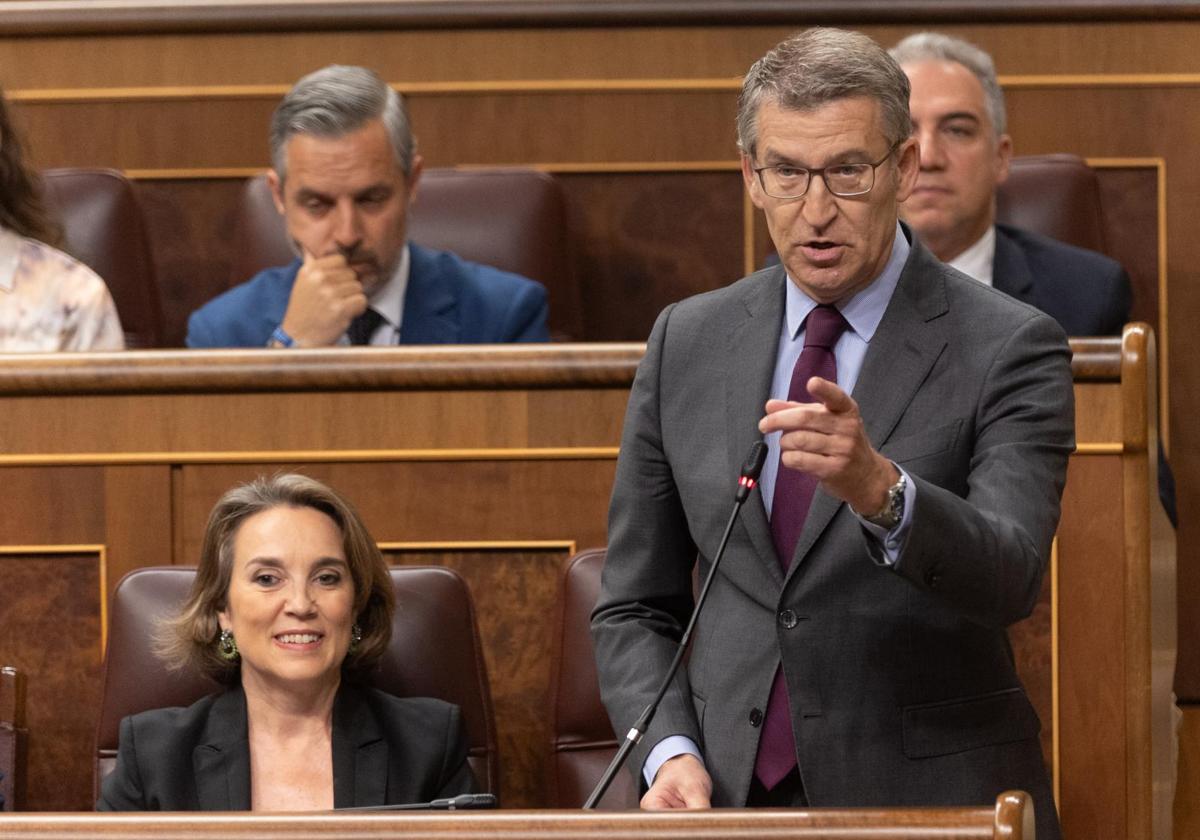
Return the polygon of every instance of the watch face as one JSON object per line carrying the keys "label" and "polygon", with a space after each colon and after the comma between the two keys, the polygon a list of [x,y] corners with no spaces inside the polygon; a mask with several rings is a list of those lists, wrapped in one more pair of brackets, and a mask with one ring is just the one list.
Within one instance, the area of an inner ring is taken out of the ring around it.
{"label": "watch face", "polygon": [[896,526],[903,518],[906,482],[902,474],[900,480],[888,490],[888,507],[877,517],[870,519],[875,524],[890,529]]}

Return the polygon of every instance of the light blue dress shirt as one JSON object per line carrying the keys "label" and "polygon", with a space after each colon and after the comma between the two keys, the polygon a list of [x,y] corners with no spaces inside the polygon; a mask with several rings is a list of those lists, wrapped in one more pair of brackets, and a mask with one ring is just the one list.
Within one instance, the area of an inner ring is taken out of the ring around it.
{"label": "light blue dress shirt", "polygon": [[[898,222],[892,252],[881,274],[868,286],[838,307],[849,326],[835,346],[838,385],[849,394],[853,392],[871,340],[881,321],[897,285],[911,247]],[[805,344],[803,328],[806,317],[819,304],[806,295],[789,276],[786,285],[785,316],[782,323],[770,397],[784,400],[788,398],[792,373]],[[900,523],[890,531],[860,519],[863,526],[881,545],[884,562],[893,566],[898,563],[909,527],[916,494],[914,483],[901,469],[906,478],[904,515]],[[681,754],[691,754],[703,761],[697,745],[687,736],[673,735],[660,740],[647,756],[642,771],[649,786],[664,762]],[[761,497],[769,519],[771,512],[780,454],[779,431],[766,436],[768,454],[759,483]]]}

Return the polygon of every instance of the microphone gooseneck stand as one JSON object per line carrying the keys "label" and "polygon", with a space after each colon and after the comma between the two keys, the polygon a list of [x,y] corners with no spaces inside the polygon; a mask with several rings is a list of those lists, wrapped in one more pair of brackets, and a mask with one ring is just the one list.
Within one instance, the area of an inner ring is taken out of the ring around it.
{"label": "microphone gooseneck stand", "polygon": [[668,688],[679,668],[690,641],[696,622],[714,579],[735,523],[742,506],[757,483],[766,459],[767,447],[762,441],[756,441],[750,450],[740,472],[733,507],[722,537],[690,618],[682,635],[675,655],[666,674],[653,699],[632,726],[620,748],[583,806],[584,809],[594,809],[611,784],[617,773],[624,765],[631,751],[640,741],[647,730]]}

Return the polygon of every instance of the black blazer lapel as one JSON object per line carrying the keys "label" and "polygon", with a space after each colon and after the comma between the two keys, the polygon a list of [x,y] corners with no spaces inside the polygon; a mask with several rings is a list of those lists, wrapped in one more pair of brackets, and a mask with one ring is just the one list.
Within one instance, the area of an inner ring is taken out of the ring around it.
{"label": "black blazer lapel", "polygon": [[996,226],[995,250],[993,262],[993,287],[1019,300],[1034,305],[1034,289],[1033,274],[1026,255],[1018,243],[1011,238],[1001,226]]}
{"label": "black blazer lapel", "polygon": [[333,746],[334,808],[388,804],[388,774],[389,748],[374,712],[359,689],[343,682],[335,700],[332,738]]}
{"label": "black blazer lapel", "polygon": [[[755,275],[742,300],[744,308],[735,313],[728,334],[726,385],[726,417],[730,486],[731,490],[751,445],[762,438],[758,428],[771,387],[785,302],[786,273],[778,266]],[[760,491],[749,498],[742,508],[740,522],[776,584],[782,584],[783,580]]]}
{"label": "black blazer lapel", "polygon": [[[945,267],[915,240],[895,291],[869,347],[852,395],[858,405],[868,437],[875,449],[881,449],[946,345],[946,339],[935,320],[947,311],[948,306],[943,274]],[[789,581],[843,503],[818,489],[806,520],[788,576]]]}
{"label": "black blazer lapel", "polygon": [[247,811],[251,809],[250,795],[251,787],[246,705],[241,686],[234,686],[215,700],[208,717],[200,741],[193,751],[192,760],[199,809],[207,811]]}

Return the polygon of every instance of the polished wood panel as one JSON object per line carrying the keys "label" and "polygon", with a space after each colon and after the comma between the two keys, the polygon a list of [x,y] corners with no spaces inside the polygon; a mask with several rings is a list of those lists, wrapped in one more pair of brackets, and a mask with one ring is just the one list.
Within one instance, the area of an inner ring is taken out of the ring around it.
{"label": "polished wood panel", "polygon": [[659,312],[667,305],[694,294],[725,286],[742,275],[741,175],[733,173],[594,174],[560,175],[568,202],[569,222],[574,242],[574,264],[583,303],[586,338],[603,341],[645,341]]}
{"label": "polished wood panel", "polygon": [[[1068,478],[1071,494],[1058,537],[1060,549],[1060,585],[1071,594],[1071,608],[1060,617],[1060,645],[1074,653],[1060,662],[1059,724],[1062,747],[1060,777],[1091,779],[1086,789],[1070,783],[1059,789],[1060,812],[1073,816],[1072,828],[1082,836],[1104,836],[1107,829],[1128,824],[1124,776],[1103,772],[1104,767],[1123,762],[1126,750],[1125,693],[1097,691],[1095,685],[1122,685],[1126,655],[1122,565],[1090,562],[1122,537],[1122,511],[1106,488],[1121,486],[1121,456],[1072,458]],[[1110,616],[1109,620],[1097,621],[1099,615]]]}
{"label": "polished wood panel", "polygon": [[499,799],[507,809],[542,807],[550,770],[544,745],[550,741],[549,716],[545,702],[551,664],[546,650],[552,635],[559,569],[572,553],[569,541],[556,550],[523,548],[514,540],[509,548],[501,545],[471,551],[433,546],[427,549],[387,548],[386,555],[391,562],[408,565],[446,565],[461,574],[468,583],[475,602],[488,673],[497,675],[493,681],[493,700],[503,773]]}
{"label": "polished wood panel", "polygon": [[78,816],[55,814],[18,815],[4,819],[5,837],[14,840],[97,837],[113,840],[169,837],[184,840],[215,840],[219,838],[378,838],[402,836],[414,840],[539,837],[548,840],[597,840],[601,838],[708,838],[726,840],[815,840],[835,835],[843,840],[922,840],[934,836],[948,840],[1014,840],[1033,837],[1033,807],[1025,793],[1008,791],[997,797],[995,807],[918,809],[817,809],[802,811],[720,810],[672,813],[549,811],[461,814],[338,814],[314,814],[271,816],[219,814],[203,815],[191,814]]}
{"label": "polished wood panel", "polygon": [[1174,803],[1175,837],[1180,839],[1200,837],[1200,798],[1191,793],[1200,789],[1200,705],[1190,704],[1182,707],[1178,763],[1178,785]]}
{"label": "polished wood panel", "polygon": [[26,726],[26,678],[23,672],[11,666],[0,666],[0,774],[0,799],[0,811],[25,810],[25,790],[28,778],[27,766],[28,730]]}
{"label": "polished wood panel", "polygon": [[0,548],[0,575],[5,595],[0,601],[0,660],[28,675],[26,724],[31,733],[28,744],[25,806],[47,810],[77,809],[91,801],[90,762],[85,747],[93,737],[99,685],[101,621],[104,571],[104,547],[34,546],[23,548],[12,546]]}
{"label": "polished wood panel", "polygon": [[857,21],[938,22],[948,17],[965,17],[981,22],[1012,21],[1034,22],[1069,20],[1187,20],[1198,16],[1193,4],[1177,2],[1116,2],[1112,0],[1084,0],[1050,3],[1028,0],[997,3],[992,0],[908,0],[904,2],[812,0],[783,4],[769,0],[644,0],[634,3],[531,2],[519,0],[395,0],[391,1],[331,0],[319,4],[236,0],[202,3],[168,3],[139,0],[34,0],[0,3],[4,24],[0,32],[23,34],[51,32],[169,32],[304,29],[312,30],[393,27],[477,28],[534,25],[547,26],[681,25],[768,23],[834,24],[848,17]]}
{"label": "polished wood panel", "polygon": [[1124,265],[1130,275],[1134,291],[1131,319],[1152,324],[1157,330],[1161,320],[1159,308],[1163,297],[1160,269],[1164,269],[1160,247],[1165,245],[1165,220],[1159,217],[1158,206],[1161,171],[1158,166],[1105,166],[1098,171],[1098,179],[1105,224],[1106,252]]}
{"label": "polished wood panel", "polygon": [[238,221],[237,212],[243,185],[243,179],[210,178],[178,180],[143,180],[135,184],[135,191],[142,206],[149,240],[153,245],[153,256],[164,316],[164,346],[184,347],[187,317],[202,305],[228,288]]}

